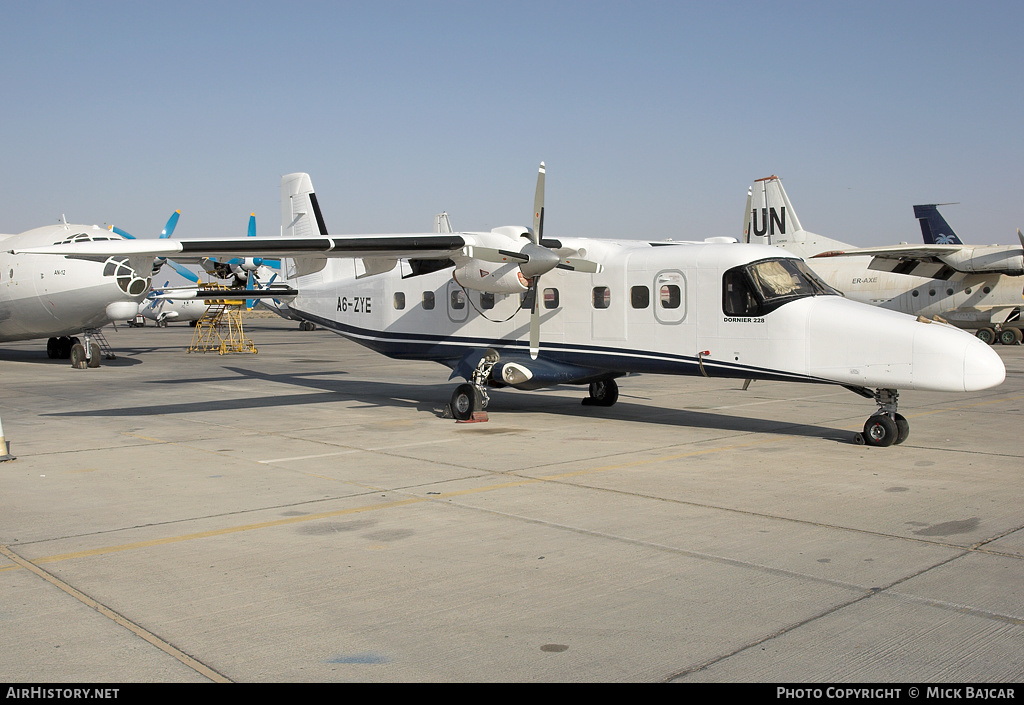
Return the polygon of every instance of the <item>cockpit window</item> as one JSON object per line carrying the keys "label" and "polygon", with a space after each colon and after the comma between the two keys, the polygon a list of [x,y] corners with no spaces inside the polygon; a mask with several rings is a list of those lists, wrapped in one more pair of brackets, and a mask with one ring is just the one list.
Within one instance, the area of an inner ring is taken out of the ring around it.
{"label": "cockpit window", "polygon": [[736,267],[727,271],[723,278],[723,310],[727,316],[740,317],[762,316],[790,301],[811,296],[828,295],[842,295],[812,272],[802,260],[789,258],[773,258]]}
{"label": "cockpit window", "polygon": [[78,242],[99,241],[102,241],[124,239],[123,238],[110,236],[98,235],[91,235],[87,233],[78,233],[71,235],[60,241],[52,243],[56,245]]}

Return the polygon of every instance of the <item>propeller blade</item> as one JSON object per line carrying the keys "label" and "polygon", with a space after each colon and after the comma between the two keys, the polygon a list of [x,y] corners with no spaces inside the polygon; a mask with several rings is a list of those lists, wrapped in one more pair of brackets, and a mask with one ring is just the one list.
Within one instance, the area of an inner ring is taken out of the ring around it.
{"label": "propeller blade", "polygon": [[603,271],[603,265],[592,261],[579,258],[564,258],[558,266],[559,268],[588,273],[599,273]]}
{"label": "propeller blade", "polygon": [[249,222],[248,228],[247,237],[255,237],[256,233],[256,228],[255,215],[253,212],[250,217]]}
{"label": "propeller blade", "polygon": [[[255,277],[253,272],[249,271],[247,280],[246,289],[247,291],[251,291],[255,288],[254,285]],[[246,299],[246,309],[251,310],[256,304],[256,299]]]}
{"label": "propeller blade", "polygon": [[546,168],[544,162],[541,162],[538,173],[537,185],[535,195],[533,227],[533,244],[539,245],[543,235],[544,213],[544,201],[545,179]]}
{"label": "propeller blade", "polygon": [[[159,237],[162,238],[169,238],[174,229],[180,216],[180,209],[171,215],[166,224]],[[126,231],[116,226],[112,225],[107,228],[113,232],[127,239],[136,239],[135,237]]]}
{"label": "propeller blade", "polygon": [[501,264],[514,260],[520,262],[528,262],[530,259],[529,255],[517,252],[499,249],[475,246],[471,246],[467,248],[467,256],[484,261]]}
{"label": "propeller blade", "polygon": [[178,273],[185,278],[195,283],[199,283],[200,279],[197,274],[180,264],[172,260],[167,260],[167,263]]}
{"label": "propeller blade", "polygon": [[533,287],[533,305],[531,311],[529,341],[531,359],[537,359],[539,354],[540,336],[540,310],[538,296],[540,276],[536,276],[533,280],[532,289]]}
{"label": "propeller blade", "polygon": [[[540,309],[538,297],[540,275],[545,271],[549,271],[559,264],[557,254],[543,247],[546,257],[538,252],[543,235],[546,167],[542,161],[538,171],[537,185],[535,195],[532,240],[533,247],[529,250],[530,261],[526,263],[528,269],[534,271],[532,278],[532,304],[529,339],[531,360],[539,357],[540,335]],[[525,276],[532,276],[526,271],[522,271]]]}
{"label": "propeller blade", "polygon": [[167,222],[159,237],[162,239],[166,238],[170,238],[177,224],[180,214],[180,210],[176,210],[170,217]]}

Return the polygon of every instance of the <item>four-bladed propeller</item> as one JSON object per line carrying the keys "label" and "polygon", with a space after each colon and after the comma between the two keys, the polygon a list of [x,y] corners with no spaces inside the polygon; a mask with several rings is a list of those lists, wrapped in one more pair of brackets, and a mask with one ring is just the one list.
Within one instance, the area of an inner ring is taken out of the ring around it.
{"label": "four-bladed propeller", "polygon": [[[174,261],[163,257],[156,257],[153,262],[152,275],[155,276],[164,264],[168,264],[177,272],[185,278],[194,283],[199,283],[199,278],[196,273]],[[178,222],[180,215],[180,211],[176,210],[170,217],[159,236],[160,239],[170,238]],[[135,239],[135,237],[122,229],[115,226],[110,226],[111,231],[128,239]]]}
{"label": "four-bladed propeller", "polygon": [[543,239],[545,199],[545,165],[542,161],[539,168],[534,206],[533,226],[529,241],[517,251],[473,246],[472,257],[485,261],[497,263],[519,262],[520,273],[530,282],[524,303],[524,309],[528,303],[531,311],[529,343],[531,358],[536,359],[539,353],[540,335],[540,302],[538,296],[540,277],[556,268],[571,271],[590,273],[597,273],[603,270],[601,265],[586,259],[570,257],[564,259],[556,251],[541,244]]}

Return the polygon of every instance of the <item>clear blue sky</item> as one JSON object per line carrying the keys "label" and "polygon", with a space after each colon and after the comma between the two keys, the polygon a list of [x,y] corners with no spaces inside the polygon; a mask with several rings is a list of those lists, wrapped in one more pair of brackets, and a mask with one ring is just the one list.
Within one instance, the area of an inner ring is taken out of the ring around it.
{"label": "clear blue sky", "polygon": [[114,223],[140,236],[156,236],[173,209],[183,211],[176,237],[241,236],[255,210],[261,235],[278,234],[280,175],[294,171],[310,172],[332,234],[430,231],[435,213],[447,210],[456,229],[469,230],[530,222],[537,164],[547,162],[547,231],[548,235],[692,239],[740,233],[747,188],[756,177],[780,175],[805,228],[861,246],[918,239],[913,203],[959,201],[943,210],[958,234],[975,242],[1015,244],[1015,228],[1024,226],[1024,42],[1024,2],[603,2],[378,1],[338,2],[5,2],[0,3],[1,100],[0,232],[16,232],[54,222]]}

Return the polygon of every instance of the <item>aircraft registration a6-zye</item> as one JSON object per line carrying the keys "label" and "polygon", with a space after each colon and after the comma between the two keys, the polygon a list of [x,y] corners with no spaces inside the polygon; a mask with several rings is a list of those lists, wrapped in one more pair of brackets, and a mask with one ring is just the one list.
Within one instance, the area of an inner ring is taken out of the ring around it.
{"label": "aircraft registration a6-zye", "polygon": [[632,372],[838,384],[877,402],[878,408],[857,438],[881,447],[904,441],[909,431],[906,419],[897,412],[898,389],[961,392],[987,389],[1003,382],[1006,370],[997,354],[975,337],[956,328],[848,300],[817,277],[801,259],[768,246],[712,241],[690,243],[543,237],[545,166],[540,164],[532,228],[510,225],[485,232],[329,236],[308,174],[296,173],[282,178],[282,236],[232,239],[142,240],[69,244],[25,251],[93,258],[124,254],[144,265],[159,255],[186,262],[191,257],[281,257],[286,282],[296,295],[288,303],[289,316],[322,326],[393,358],[437,361],[465,380],[453,393],[451,407],[456,418],[467,419],[487,405],[489,387],[538,388],[563,384],[590,385],[586,404],[613,405],[618,395],[616,379]]}

